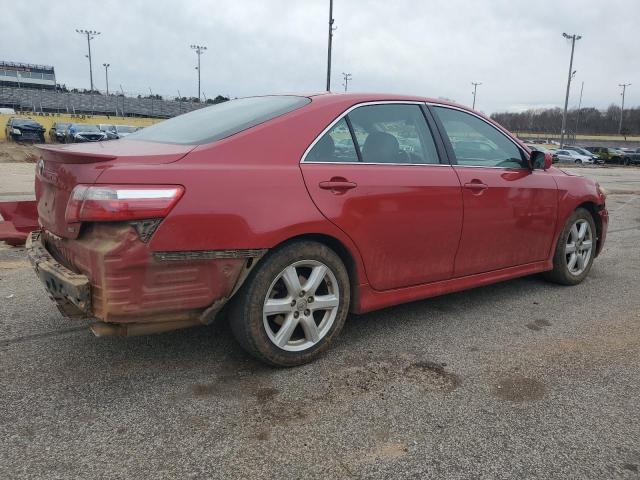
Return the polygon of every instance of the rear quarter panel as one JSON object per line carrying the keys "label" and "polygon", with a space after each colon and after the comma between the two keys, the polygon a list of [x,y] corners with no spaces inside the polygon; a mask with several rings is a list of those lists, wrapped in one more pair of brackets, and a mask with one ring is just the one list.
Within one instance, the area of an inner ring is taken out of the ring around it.
{"label": "rear quarter panel", "polygon": [[343,107],[334,104],[315,115],[297,115],[293,113],[212,144],[198,147],[180,161],[162,166],[150,165],[115,164],[104,170],[96,183],[126,183],[179,184],[185,187],[184,195],[160,226],[150,241],[152,251],[192,251],[271,248],[293,237],[306,234],[321,234],[330,236],[340,241],[354,258],[358,282],[364,282],[365,276],[358,250],[348,236],[326,219],[315,206],[306,190],[299,164],[302,153],[315,137]]}

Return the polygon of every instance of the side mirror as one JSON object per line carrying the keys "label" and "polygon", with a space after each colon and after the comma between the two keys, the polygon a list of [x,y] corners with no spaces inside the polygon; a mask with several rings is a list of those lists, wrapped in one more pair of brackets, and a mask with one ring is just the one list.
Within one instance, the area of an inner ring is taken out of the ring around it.
{"label": "side mirror", "polygon": [[530,154],[530,164],[532,169],[540,169],[547,170],[552,166],[553,162],[553,155],[549,152],[545,152],[535,151]]}

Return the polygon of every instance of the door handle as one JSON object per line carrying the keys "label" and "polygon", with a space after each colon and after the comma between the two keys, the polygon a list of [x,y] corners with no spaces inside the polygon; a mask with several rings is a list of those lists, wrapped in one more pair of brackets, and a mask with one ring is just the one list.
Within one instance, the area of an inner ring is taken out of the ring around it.
{"label": "door handle", "polygon": [[357,183],[349,181],[341,177],[334,177],[327,181],[323,181],[319,183],[319,188],[326,190],[331,190],[332,192],[337,194],[344,193],[348,190],[352,189],[357,187]]}
{"label": "door handle", "polygon": [[487,189],[488,187],[489,186],[483,183],[479,180],[471,180],[473,181],[464,184],[464,188],[469,189],[475,192],[475,193],[479,193]]}

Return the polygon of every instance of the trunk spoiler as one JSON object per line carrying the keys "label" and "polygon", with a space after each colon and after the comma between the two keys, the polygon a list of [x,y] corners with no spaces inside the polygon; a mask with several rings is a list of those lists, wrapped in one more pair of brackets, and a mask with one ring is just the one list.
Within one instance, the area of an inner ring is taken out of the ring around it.
{"label": "trunk spoiler", "polygon": [[107,153],[95,152],[79,151],[68,149],[64,149],[59,146],[52,146],[40,145],[35,147],[42,152],[42,155],[45,160],[54,162],[75,163],[95,163],[117,159],[117,155]]}
{"label": "trunk spoiler", "polygon": [[18,201],[16,202],[0,202],[0,215],[4,221],[0,221],[0,241],[6,241],[9,245],[18,246],[24,244],[30,232],[39,229],[38,220],[37,201]]}

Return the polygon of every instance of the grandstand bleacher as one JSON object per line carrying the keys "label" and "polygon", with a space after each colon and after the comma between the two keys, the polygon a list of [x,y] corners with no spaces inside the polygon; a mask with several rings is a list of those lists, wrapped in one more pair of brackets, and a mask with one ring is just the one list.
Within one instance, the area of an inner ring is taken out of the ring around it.
{"label": "grandstand bleacher", "polygon": [[61,113],[91,115],[135,116],[157,118],[168,118],[209,105],[208,104],[187,101],[171,100],[164,100],[152,98],[146,98],[128,97],[120,95],[106,95],[98,93],[78,93],[29,88],[22,88],[1,85],[0,90],[0,107],[12,108],[16,111],[50,113]]}

